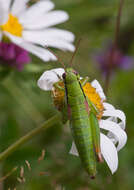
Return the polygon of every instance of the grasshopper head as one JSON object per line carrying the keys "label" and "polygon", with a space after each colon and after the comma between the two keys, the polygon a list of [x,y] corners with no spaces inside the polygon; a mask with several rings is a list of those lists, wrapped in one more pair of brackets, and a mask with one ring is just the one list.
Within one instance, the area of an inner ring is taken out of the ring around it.
{"label": "grasshopper head", "polygon": [[64,80],[65,80],[65,79],[69,81],[73,81],[79,78],[79,76],[78,72],[71,68],[67,68],[67,69],[65,73],[64,72],[62,76]]}

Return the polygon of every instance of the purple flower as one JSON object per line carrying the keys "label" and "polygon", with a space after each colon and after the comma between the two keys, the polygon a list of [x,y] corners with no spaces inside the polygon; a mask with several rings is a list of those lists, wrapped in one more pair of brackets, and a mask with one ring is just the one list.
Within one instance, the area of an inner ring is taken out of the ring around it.
{"label": "purple flower", "polygon": [[133,68],[134,65],[133,62],[134,61],[132,57],[124,55],[120,50],[116,48],[116,50],[115,48],[112,54],[112,49],[111,47],[106,49],[105,48],[104,52],[102,52],[95,56],[95,59],[98,64],[100,69],[104,75],[107,75],[109,72],[109,70],[113,72],[117,69],[129,70],[129,69]]}
{"label": "purple flower", "polygon": [[15,68],[20,71],[24,68],[24,65],[30,62],[30,57],[27,51],[12,43],[0,42],[0,64],[3,66],[8,66],[12,68]]}

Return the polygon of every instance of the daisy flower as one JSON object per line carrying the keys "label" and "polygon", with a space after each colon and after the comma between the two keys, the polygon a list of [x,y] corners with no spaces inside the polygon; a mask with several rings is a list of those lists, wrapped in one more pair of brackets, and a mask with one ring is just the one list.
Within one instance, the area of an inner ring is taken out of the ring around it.
{"label": "daisy flower", "polygon": [[4,43],[12,43],[29,52],[37,56],[44,61],[55,60],[57,59],[51,52],[44,48],[44,46],[54,47],[59,49],[64,50],[74,51],[75,48],[72,43],[74,40],[74,36],[71,32],[53,27],[58,24],[65,22],[69,17],[67,13],[63,11],[59,10],[53,11],[54,5],[52,1],[48,0],[41,0],[29,7],[27,6],[28,0],[0,0],[0,40]]}
{"label": "daisy flower", "polygon": [[[127,136],[125,131],[126,119],[125,115],[122,111],[117,109],[112,105],[108,103],[106,103],[106,99],[105,95],[101,86],[97,80],[95,80],[90,83],[88,81],[83,88],[84,92],[88,98],[92,101],[97,108],[98,108],[99,112],[97,116],[98,121],[101,132],[100,135],[100,139],[101,153],[112,173],[112,174],[117,170],[118,166],[118,151],[123,148],[126,143],[127,139]],[[43,90],[49,90],[53,92],[55,92],[55,88],[54,84],[59,81],[65,71],[61,68],[57,68],[59,69],[54,69],[44,72],[38,81],[38,86]],[[73,143],[70,152],[72,154],[78,156],[77,148],[76,147],[74,141]]]}

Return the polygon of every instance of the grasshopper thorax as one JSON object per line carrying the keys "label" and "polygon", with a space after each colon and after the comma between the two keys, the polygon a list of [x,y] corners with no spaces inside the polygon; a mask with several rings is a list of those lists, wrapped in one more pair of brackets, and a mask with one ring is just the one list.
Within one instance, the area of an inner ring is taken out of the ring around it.
{"label": "grasshopper thorax", "polygon": [[67,68],[65,73],[63,73],[62,78],[63,76],[63,80],[65,80],[69,82],[72,82],[76,80],[76,79],[80,79],[79,78],[78,72],[71,68]]}

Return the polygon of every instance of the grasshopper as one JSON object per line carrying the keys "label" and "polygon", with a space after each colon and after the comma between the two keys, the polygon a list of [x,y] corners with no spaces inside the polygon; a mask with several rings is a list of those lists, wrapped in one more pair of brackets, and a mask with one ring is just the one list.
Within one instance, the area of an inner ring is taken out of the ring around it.
{"label": "grasshopper", "polygon": [[[73,138],[75,143],[83,166],[92,179],[93,178],[94,178],[96,174],[96,156],[101,163],[102,159],[100,147],[100,130],[98,122],[96,115],[98,111],[96,107],[85,94],[82,87],[88,80],[88,78],[82,79],[80,79],[79,75],[75,70],[71,68],[67,68],[63,74],[62,77],[59,82],[58,82],[54,84],[55,90],[57,87],[60,91],[64,91],[65,96],[64,96],[61,110],[64,120],[64,124],[68,119],[70,122],[70,126]],[[58,85],[62,83],[64,84],[62,85]]]}

